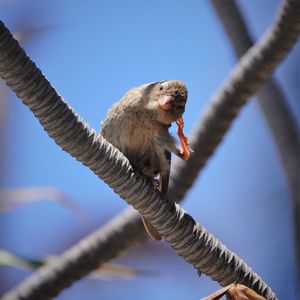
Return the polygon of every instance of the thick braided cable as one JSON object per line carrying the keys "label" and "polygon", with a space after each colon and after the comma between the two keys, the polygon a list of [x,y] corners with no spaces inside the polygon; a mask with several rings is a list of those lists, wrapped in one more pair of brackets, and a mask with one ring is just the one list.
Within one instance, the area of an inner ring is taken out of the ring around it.
{"label": "thick braided cable", "polygon": [[[275,295],[262,279],[256,274],[239,258],[225,247],[198,224],[174,202],[170,201],[157,191],[145,177],[135,173],[124,155],[107,142],[104,138],[93,130],[63,101],[37,67],[26,55],[24,51],[1,22],[0,27],[0,75],[17,95],[30,109],[39,120],[43,127],[59,146],[91,169],[95,174],[101,178],[118,194],[141,213],[150,221],[158,231],[185,260],[193,265],[198,271],[206,274],[223,285],[233,282],[241,282],[255,290],[269,299],[276,299]],[[3,299],[49,299],[57,293],[55,282],[48,281],[34,288],[25,288],[21,286],[14,292],[3,297]],[[49,269],[43,268],[38,272],[40,277],[54,276],[61,271],[58,259],[49,275]],[[93,265],[94,261],[86,259],[85,263]],[[68,253],[72,257],[72,248]],[[30,277],[27,282],[32,282]],[[86,273],[86,269],[80,273]],[[80,246],[85,247],[84,243]]]}
{"label": "thick braided cable", "polygon": [[175,171],[181,174],[180,178],[173,173],[172,182],[174,186],[180,185],[181,189],[169,194],[170,198],[176,201],[183,198],[197,176],[217,146],[221,141],[225,133],[249,97],[257,90],[259,85],[266,80],[279,62],[284,57],[294,44],[298,37],[300,29],[300,1],[296,0],[285,0],[275,22],[269,30],[258,43],[248,50],[246,54],[241,58],[238,65],[233,70],[230,76],[218,93],[214,95],[210,104],[204,112],[202,120],[199,125],[194,131],[191,141],[193,149],[197,149],[197,155],[192,156],[187,163],[179,161]]}
{"label": "thick braided cable", "polygon": [[[263,113],[271,131],[276,145],[281,163],[289,185],[293,201],[293,207],[296,251],[296,255],[298,270],[298,276],[300,280],[300,154],[300,142],[299,131],[293,116],[283,92],[279,85],[274,78],[269,78],[259,89],[256,96]],[[253,45],[253,41],[237,4],[235,0],[222,0],[224,1],[213,0],[212,3],[234,48],[237,57],[239,58]]]}

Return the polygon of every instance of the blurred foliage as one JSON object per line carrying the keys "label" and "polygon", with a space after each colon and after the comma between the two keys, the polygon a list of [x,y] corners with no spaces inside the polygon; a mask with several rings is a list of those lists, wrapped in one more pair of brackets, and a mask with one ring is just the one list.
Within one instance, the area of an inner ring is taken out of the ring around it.
{"label": "blurred foliage", "polygon": [[[89,278],[94,279],[112,279],[117,277],[123,279],[132,279],[136,277],[147,276],[159,276],[158,272],[146,270],[138,269],[133,269],[119,264],[111,263],[106,263],[97,269],[89,275]],[[0,249],[0,266],[8,266],[23,270],[33,270],[38,268],[46,264],[50,260],[55,258],[54,256],[50,256],[42,260],[30,259],[18,256],[6,250]]]}
{"label": "blurred foliage", "polygon": [[23,205],[43,200],[47,200],[56,202],[60,204],[78,214],[82,214],[85,213],[84,208],[80,206],[72,199],[63,192],[58,189],[51,187],[28,187],[24,188],[4,189],[0,189],[0,211],[6,211],[13,210]]}

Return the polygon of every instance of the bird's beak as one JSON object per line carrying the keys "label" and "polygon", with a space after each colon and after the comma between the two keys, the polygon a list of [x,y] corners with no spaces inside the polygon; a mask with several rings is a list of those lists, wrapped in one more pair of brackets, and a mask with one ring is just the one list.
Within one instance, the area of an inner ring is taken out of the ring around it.
{"label": "bird's beak", "polygon": [[174,98],[172,96],[167,95],[160,97],[160,99],[158,101],[160,108],[162,108],[164,110],[168,110],[172,107]]}

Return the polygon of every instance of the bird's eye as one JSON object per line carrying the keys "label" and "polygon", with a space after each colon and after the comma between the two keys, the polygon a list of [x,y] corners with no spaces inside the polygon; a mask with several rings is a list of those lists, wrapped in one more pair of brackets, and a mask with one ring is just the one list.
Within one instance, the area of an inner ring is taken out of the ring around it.
{"label": "bird's eye", "polygon": [[160,90],[163,90],[163,86],[160,86]]}

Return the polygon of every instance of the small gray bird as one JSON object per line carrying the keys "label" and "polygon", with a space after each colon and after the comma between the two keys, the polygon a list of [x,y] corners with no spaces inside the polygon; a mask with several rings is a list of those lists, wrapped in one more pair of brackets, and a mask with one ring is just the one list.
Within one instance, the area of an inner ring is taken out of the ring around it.
{"label": "small gray bird", "polygon": [[[102,134],[105,139],[120,150],[129,160],[133,168],[144,174],[155,182],[155,178],[159,175],[159,185],[156,184],[162,193],[167,194],[169,180],[171,157],[171,151],[183,159],[188,159],[190,154],[187,140],[182,131],[183,124],[182,115],[184,113],[188,92],[183,82],[176,80],[165,80],[157,82],[145,84],[130,90],[125,94],[123,98],[111,106],[105,119],[102,124]],[[178,127],[178,134],[183,149],[179,149],[174,138],[171,135],[168,130],[171,125],[176,120]],[[150,223],[149,223],[141,216],[146,230],[153,239],[161,240],[162,238]]]}

